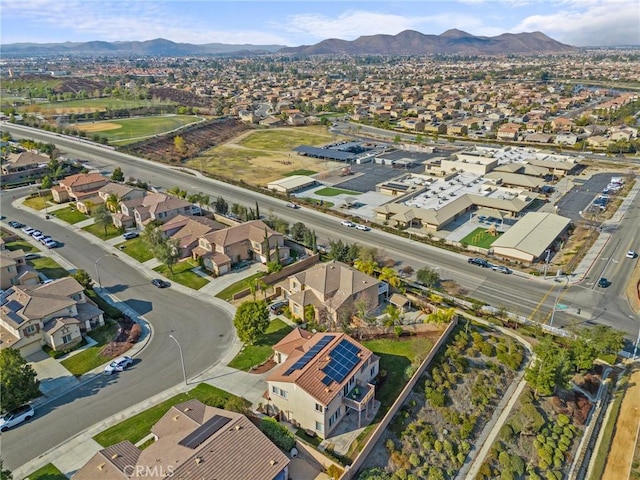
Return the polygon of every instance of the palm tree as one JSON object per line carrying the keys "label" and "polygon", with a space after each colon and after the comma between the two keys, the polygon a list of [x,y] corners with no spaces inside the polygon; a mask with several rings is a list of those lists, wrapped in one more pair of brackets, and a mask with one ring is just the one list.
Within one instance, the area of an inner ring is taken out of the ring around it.
{"label": "palm tree", "polygon": [[401,280],[396,271],[388,267],[383,267],[378,278],[381,281],[386,281],[391,287],[396,288],[400,286]]}
{"label": "palm tree", "polygon": [[105,201],[105,205],[109,211],[114,213],[118,211],[120,208],[121,203],[121,199],[117,194],[113,193],[110,193]]}

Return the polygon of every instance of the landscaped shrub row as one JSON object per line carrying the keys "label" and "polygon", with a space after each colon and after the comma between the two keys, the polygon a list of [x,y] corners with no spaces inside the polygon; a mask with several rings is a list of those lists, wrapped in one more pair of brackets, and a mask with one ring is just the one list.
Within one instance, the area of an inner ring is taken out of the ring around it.
{"label": "landscaped shrub row", "polygon": [[464,463],[474,441],[514,377],[523,360],[523,347],[511,339],[499,337],[479,328],[466,326],[467,330],[458,327],[456,334],[446,347],[436,358],[392,422],[388,431],[382,440],[386,452],[378,447],[379,454],[370,456],[365,467],[370,467],[359,478],[384,479],[452,478]]}
{"label": "landscaped shrub row", "polygon": [[527,389],[523,393],[515,410],[504,425],[485,462],[482,466],[477,479],[490,479],[498,477],[508,479],[520,478],[558,480],[563,479],[571,462],[573,449],[582,431],[572,421],[572,417],[562,413],[553,416],[542,408],[542,403],[535,399],[531,389]]}

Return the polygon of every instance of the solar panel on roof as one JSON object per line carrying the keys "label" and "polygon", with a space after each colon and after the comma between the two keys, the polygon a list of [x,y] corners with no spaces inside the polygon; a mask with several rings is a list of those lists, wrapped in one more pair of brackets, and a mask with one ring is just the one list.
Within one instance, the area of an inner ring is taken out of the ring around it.
{"label": "solar panel on roof", "polygon": [[304,368],[310,360],[314,358],[334,337],[331,335],[325,335],[315,344],[299,359],[284,373],[284,376],[287,376],[291,374],[296,370]]}
{"label": "solar panel on roof", "polygon": [[13,312],[17,312],[19,310],[23,307],[18,301],[14,300],[11,300],[5,304],[6,308]]}
{"label": "solar panel on roof", "polygon": [[20,324],[25,320],[16,313],[12,311],[10,311],[6,313],[7,317],[12,320],[17,324],[19,325]]}
{"label": "solar panel on roof", "polygon": [[9,296],[15,292],[16,291],[12,288],[9,288],[0,294],[0,305],[4,305],[9,300],[7,300]]}
{"label": "solar panel on roof", "polygon": [[346,377],[360,361],[358,354],[361,349],[344,338],[329,354],[330,361],[322,370],[325,375],[322,381],[325,385],[329,385],[333,381],[341,383]]}
{"label": "solar panel on roof", "polygon": [[214,415],[214,416],[180,441],[179,444],[188,448],[194,449],[203,443],[230,421],[232,420],[230,418],[219,415]]}

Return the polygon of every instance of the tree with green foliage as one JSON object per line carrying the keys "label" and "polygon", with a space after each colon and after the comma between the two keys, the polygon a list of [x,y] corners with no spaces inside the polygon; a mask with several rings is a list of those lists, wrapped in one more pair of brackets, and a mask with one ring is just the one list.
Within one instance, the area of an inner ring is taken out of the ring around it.
{"label": "tree with green foliage", "polygon": [[13,480],[13,475],[10,469],[4,468],[3,461],[0,457],[0,480]]}
{"label": "tree with green foliage", "polygon": [[183,137],[178,135],[174,137],[174,147],[176,151],[180,156],[184,156],[186,154],[187,150],[186,143]]}
{"label": "tree with green foliage", "polygon": [[249,345],[253,345],[266,330],[269,325],[269,312],[265,300],[260,301],[245,301],[237,309],[234,319],[234,325],[240,340]]}
{"label": "tree with green foliage", "polygon": [[2,401],[0,405],[0,412],[3,413],[12,410],[29,401],[41,395],[38,387],[39,383],[36,377],[36,372],[26,361],[20,354],[18,350],[11,348],[0,349],[0,389],[2,392]]}
{"label": "tree with green foliage", "polygon": [[109,212],[116,213],[119,211],[121,203],[121,199],[118,194],[114,193],[110,193],[105,201],[105,205]]}
{"label": "tree with green foliage", "polygon": [[358,270],[367,275],[373,275],[376,270],[379,266],[376,262],[372,260],[368,261],[358,259],[354,261],[354,267]]}
{"label": "tree with green foliage", "polygon": [[116,167],[112,173],[111,177],[110,177],[112,181],[117,182],[124,182],[125,178],[124,174],[121,168],[122,167]]}
{"label": "tree with green foliage", "polygon": [[401,280],[398,274],[394,269],[387,267],[382,267],[380,274],[377,279],[381,281],[386,281],[390,286],[394,288],[398,288],[401,284]]}
{"label": "tree with green foliage", "polygon": [[439,274],[433,269],[426,267],[419,269],[416,273],[416,277],[419,283],[428,288],[432,288],[436,287],[440,283],[441,279]]}
{"label": "tree with green foliage", "polygon": [[329,246],[329,251],[328,256],[331,260],[335,260],[344,263],[352,263],[358,256],[359,248],[357,244],[350,244],[346,243],[341,240],[335,241],[330,241]]}
{"label": "tree with green foliage", "polygon": [[86,270],[81,269],[77,269],[71,276],[85,289],[91,289],[92,287],[93,281],[91,277]]}
{"label": "tree with green foliage", "polygon": [[535,362],[527,370],[525,374],[525,378],[534,389],[536,395],[548,396],[554,393],[558,387],[563,388],[567,386],[570,380],[573,368],[573,364],[568,350],[556,344],[553,339],[547,336],[533,348],[536,358]]}
{"label": "tree with green foliage", "polygon": [[105,237],[107,234],[107,227],[113,223],[113,219],[111,214],[104,204],[100,204],[95,208],[93,212],[93,216],[94,220],[97,225],[103,226]]}
{"label": "tree with green foliage", "polygon": [[229,210],[229,206],[227,202],[223,197],[219,196],[216,200],[214,206],[215,212],[223,215],[227,214],[228,210]]}
{"label": "tree with green foliage", "polygon": [[53,183],[51,179],[48,175],[46,175],[42,178],[40,188],[43,189],[50,189],[53,185]]}
{"label": "tree with green foliage", "polygon": [[272,442],[285,451],[288,452],[295,446],[295,436],[289,431],[287,427],[281,424],[276,420],[267,416],[260,421],[260,429]]}
{"label": "tree with green foliage", "polygon": [[180,258],[180,251],[179,240],[175,239],[164,239],[153,251],[155,257],[169,269],[171,276],[174,274],[173,268]]}
{"label": "tree with green foliage", "polygon": [[303,241],[307,234],[308,230],[305,224],[301,222],[297,222],[292,225],[291,224],[290,233],[294,240],[299,241]]}

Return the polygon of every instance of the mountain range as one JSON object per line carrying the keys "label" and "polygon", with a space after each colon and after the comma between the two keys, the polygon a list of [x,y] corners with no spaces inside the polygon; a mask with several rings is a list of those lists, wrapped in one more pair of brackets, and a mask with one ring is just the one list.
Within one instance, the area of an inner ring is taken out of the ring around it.
{"label": "mountain range", "polygon": [[287,47],[280,45],[238,45],[217,43],[201,44],[178,43],[164,39],[112,42],[99,41],[54,43],[41,44],[33,43],[20,43],[8,44],[1,47],[3,56],[37,56],[42,55],[53,56],[57,55],[70,56],[166,56],[253,55],[275,53],[304,56],[319,55],[419,55],[442,54],[477,55],[572,53],[579,49],[559,42],[540,32],[510,34],[506,33],[495,37],[475,36],[457,29],[451,29],[440,35],[428,35],[408,29],[396,35],[384,35],[380,34],[360,37],[352,41],[333,39],[324,40],[316,44],[293,47]]}

